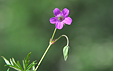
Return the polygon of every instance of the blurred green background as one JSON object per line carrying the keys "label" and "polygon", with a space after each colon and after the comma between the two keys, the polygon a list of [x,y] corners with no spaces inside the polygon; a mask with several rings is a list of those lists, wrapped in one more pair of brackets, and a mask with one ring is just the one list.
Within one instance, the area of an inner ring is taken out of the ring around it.
{"label": "blurred green background", "polygon": [[[55,26],[51,24],[50,25],[49,19],[54,16],[53,11],[56,7],[62,10],[63,8],[67,8],[71,11],[69,15],[73,20],[72,24],[69,26],[64,26],[62,30],[57,30],[55,37],[56,38],[63,34],[65,34],[69,37],[70,43],[69,59],[65,62],[63,58],[62,50],[63,48],[66,44],[66,39],[62,38],[52,46],[47,54],[38,70],[41,71],[113,71],[113,0],[0,0],[0,56],[4,56],[8,59],[12,57],[14,57],[16,61],[19,60],[21,64],[24,57],[30,52],[32,52],[30,59],[31,61],[35,60],[39,61],[44,52],[47,47]],[[0,71],[6,71],[8,67],[4,67],[5,63],[1,57],[0,60]],[[16,71],[14,70],[10,68],[10,71]]]}

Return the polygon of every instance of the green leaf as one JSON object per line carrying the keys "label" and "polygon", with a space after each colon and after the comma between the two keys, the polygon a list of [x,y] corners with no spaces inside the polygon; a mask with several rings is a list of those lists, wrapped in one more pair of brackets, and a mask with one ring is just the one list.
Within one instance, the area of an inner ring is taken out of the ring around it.
{"label": "green leaf", "polygon": [[16,66],[9,65],[5,65],[8,66],[14,69],[20,71],[24,71],[22,70]]}
{"label": "green leaf", "polygon": [[7,65],[12,65],[10,63],[5,57],[1,56],[4,60]]}
{"label": "green leaf", "polygon": [[11,65],[14,65],[12,60],[11,59],[10,57],[10,61]]}
{"label": "green leaf", "polygon": [[28,66],[26,71],[27,71],[37,64],[38,63],[34,63],[37,61],[34,61]]}
{"label": "green leaf", "polygon": [[23,70],[18,60],[17,63],[17,64],[21,70]]}
{"label": "green leaf", "polygon": [[66,61],[68,57],[68,54],[69,46],[65,46],[63,49],[64,60]]}
{"label": "green leaf", "polygon": [[9,68],[6,70],[9,71]]}
{"label": "green leaf", "polygon": [[29,53],[28,54],[25,60],[25,67],[27,67],[30,61],[29,59],[31,54],[31,52]]}
{"label": "green leaf", "polygon": [[12,60],[12,61],[15,66],[19,67],[15,61],[13,57]]}
{"label": "green leaf", "polygon": [[24,59],[23,61],[23,66],[24,70],[26,70],[25,65]]}
{"label": "green leaf", "polygon": [[[14,59],[14,58],[11,59],[10,57],[10,62],[4,57],[2,55],[2,57],[4,60],[6,64],[5,66],[8,66],[14,69],[19,71],[23,71],[24,70],[20,67],[19,63],[17,64]],[[7,69],[7,71],[8,71],[8,70]]]}
{"label": "green leaf", "polygon": [[[35,71],[35,65],[33,65],[32,68],[33,71]],[[35,62],[32,63],[35,64]]]}
{"label": "green leaf", "polygon": [[[29,69],[30,69],[34,66],[35,69],[35,65],[38,63],[34,63],[37,61],[32,62],[28,67],[28,65],[30,61],[29,59],[31,54],[31,52],[29,53],[28,54],[26,58],[24,58],[23,62],[23,66],[24,70],[22,68],[18,60],[16,64],[16,62],[14,58],[11,59],[11,57],[9,62],[5,57],[1,56],[4,60],[6,64],[6,66],[8,66],[18,71],[30,71]],[[9,71],[9,69],[6,70]]]}
{"label": "green leaf", "polygon": [[31,52],[29,53],[28,54],[26,58],[25,57],[23,61],[23,65],[24,71],[26,71],[28,65],[30,61],[29,59],[31,54]]}

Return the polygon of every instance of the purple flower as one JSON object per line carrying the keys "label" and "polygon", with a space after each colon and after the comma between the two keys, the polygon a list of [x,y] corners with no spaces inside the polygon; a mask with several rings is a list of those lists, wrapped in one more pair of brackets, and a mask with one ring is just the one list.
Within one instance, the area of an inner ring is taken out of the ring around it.
{"label": "purple flower", "polygon": [[55,17],[50,18],[50,22],[51,24],[55,24],[56,28],[58,29],[62,29],[64,24],[71,25],[72,21],[72,20],[69,16],[68,18],[69,10],[66,8],[65,8],[61,11],[57,8],[56,7],[53,11],[53,12],[55,16]]}

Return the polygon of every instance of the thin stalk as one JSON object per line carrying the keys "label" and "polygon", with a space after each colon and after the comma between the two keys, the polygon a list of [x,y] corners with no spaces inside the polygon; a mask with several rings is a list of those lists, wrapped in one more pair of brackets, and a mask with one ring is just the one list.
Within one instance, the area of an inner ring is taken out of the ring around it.
{"label": "thin stalk", "polygon": [[44,58],[49,49],[52,44],[49,44],[49,45],[44,53],[37,66],[35,70],[37,70],[39,66]]}
{"label": "thin stalk", "polygon": [[44,58],[47,53],[49,49],[52,44],[51,42],[53,41],[54,36],[57,29],[55,28],[51,39],[49,45],[41,58],[37,66],[36,67],[35,71],[36,71]]}
{"label": "thin stalk", "polygon": [[56,31],[57,29],[55,27],[53,34],[50,42],[52,42]]}
{"label": "thin stalk", "polygon": [[67,36],[66,35],[62,35],[56,39],[55,42],[59,40],[61,37],[65,37],[67,40],[67,47],[69,44],[69,40]]}

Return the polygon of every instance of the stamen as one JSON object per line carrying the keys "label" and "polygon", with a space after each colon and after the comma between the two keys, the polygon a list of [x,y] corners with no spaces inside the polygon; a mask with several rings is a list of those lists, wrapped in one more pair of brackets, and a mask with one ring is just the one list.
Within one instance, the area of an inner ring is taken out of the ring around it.
{"label": "stamen", "polygon": [[63,19],[63,17],[61,16],[57,19],[60,21],[64,20]]}

